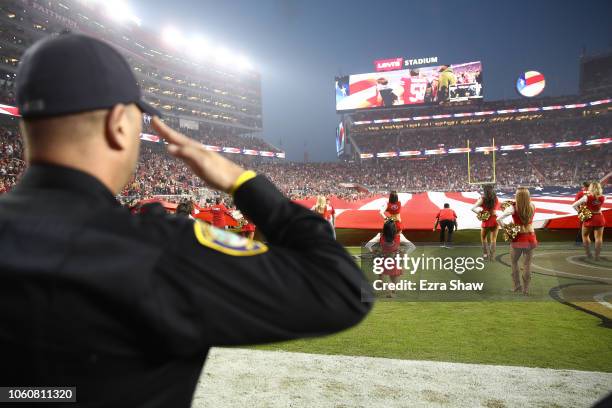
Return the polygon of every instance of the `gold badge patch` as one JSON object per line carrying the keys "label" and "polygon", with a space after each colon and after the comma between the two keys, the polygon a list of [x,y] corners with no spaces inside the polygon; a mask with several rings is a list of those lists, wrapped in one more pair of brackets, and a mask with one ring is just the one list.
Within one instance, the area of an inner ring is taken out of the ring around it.
{"label": "gold badge patch", "polygon": [[269,249],[266,245],[258,241],[248,239],[237,234],[214,227],[202,221],[197,220],[194,224],[194,230],[196,238],[200,244],[223,253],[234,256],[251,256],[264,253]]}

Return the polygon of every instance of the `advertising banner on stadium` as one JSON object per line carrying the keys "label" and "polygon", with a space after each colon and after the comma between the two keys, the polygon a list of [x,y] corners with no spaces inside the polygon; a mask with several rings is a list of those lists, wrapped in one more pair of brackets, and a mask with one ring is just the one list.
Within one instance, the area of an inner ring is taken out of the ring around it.
{"label": "advertising banner on stadium", "polygon": [[449,114],[443,114],[427,116],[402,117],[390,119],[379,119],[358,121],[352,122],[354,126],[387,123],[396,123],[429,119],[459,118],[475,116],[496,115],[502,115],[514,113],[532,112],[562,109],[570,109],[607,104],[611,103],[612,99],[604,99],[589,102],[589,103],[561,105],[538,107],[530,107],[518,109],[503,109],[494,111],[468,112]]}
{"label": "advertising banner on stadium", "polygon": [[555,147],[577,147],[582,145],[582,142],[578,141],[567,141],[563,142],[559,142],[555,143]]}
{"label": "advertising banner on stadium", "polygon": [[375,72],[383,72],[402,69],[403,67],[407,68],[415,66],[436,64],[438,63],[438,59],[437,55],[432,57],[416,58],[404,58],[400,57],[396,58],[375,60],[374,62]]}
{"label": "advertising banner on stadium", "polygon": [[612,142],[612,138],[601,138],[597,139],[589,140],[586,142],[586,145],[592,145],[607,144]]}
{"label": "advertising banner on stadium", "polygon": [[348,111],[352,110],[441,103],[483,98],[482,73],[482,65],[480,61],[466,63],[406,69],[384,72],[377,72],[336,77],[336,111]]}
{"label": "advertising banner on stadium", "polygon": [[375,60],[374,62],[375,70],[378,72],[390,71],[400,69],[403,67],[403,58],[392,58],[394,59],[389,59]]}
{"label": "advertising banner on stadium", "polygon": [[554,143],[534,143],[529,145],[529,149],[543,149],[552,148],[555,146]]}
{"label": "advertising banner on stadium", "polygon": [[452,154],[461,153],[465,153],[473,151],[471,150],[473,149],[469,148],[465,147],[467,148],[452,148],[448,149],[448,153]]}
{"label": "advertising banner on stadium", "polygon": [[336,143],[337,157],[341,156],[344,152],[346,141],[346,131],[342,122],[340,122],[336,130]]}
{"label": "advertising banner on stadium", "polygon": [[376,154],[376,157],[382,158],[391,157],[395,157],[399,154],[396,152],[381,152]]}
{"label": "advertising banner on stadium", "polygon": [[412,156],[416,156],[421,155],[421,151],[419,150],[412,150],[410,151],[400,151],[399,154],[400,157]]}
{"label": "advertising banner on stadium", "polygon": [[144,133],[141,133],[141,140],[158,143],[161,142],[161,138],[159,136],[155,135],[148,134]]}
{"label": "advertising banner on stadium", "polygon": [[516,144],[512,145],[502,145],[500,149],[500,150],[505,151],[519,150],[523,150],[525,149],[525,145],[519,144]]}
{"label": "advertising banner on stadium", "polygon": [[552,143],[541,143],[529,144],[528,147],[522,144],[495,146],[480,146],[473,148],[464,147],[460,148],[450,148],[446,149],[441,147],[434,149],[393,152],[364,153],[360,154],[360,159],[398,157],[426,155],[439,155],[465,153],[471,152],[486,153],[493,152],[498,150],[507,151],[526,150],[556,148],[579,147],[584,144],[586,146],[612,143],[612,138],[600,138],[598,139],[592,139],[583,141],[568,141]]}
{"label": "advertising banner on stadium", "polygon": [[497,149],[497,147],[493,146],[480,146],[482,147],[477,147],[475,148],[475,152],[489,152],[496,151]]}
{"label": "advertising banner on stadium", "polygon": [[521,74],[517,80],[516,88],[518,93],[523,96],[528,97],[533,97],[537,96],[544,90],[545,86],[545,79],[544,75],[539,72],[535,71],[528,71]]}

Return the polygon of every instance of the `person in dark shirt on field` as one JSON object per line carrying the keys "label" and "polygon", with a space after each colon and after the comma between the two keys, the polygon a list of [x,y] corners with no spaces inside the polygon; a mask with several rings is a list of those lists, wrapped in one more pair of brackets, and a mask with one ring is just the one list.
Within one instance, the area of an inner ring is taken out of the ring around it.
{"label": "person in dark shirt on field", "polygon": [[[450,209],[450,205],[448,203],[444,203],[444,208],[439,211],[436,217],[436,221],[433,230],[434,232],[440,224],[440,247],[452,247],[452,237],[453,231],[457,226],[457,216],[454,210]],[[445,230],[449,231],[448,232],[445,239]]]}

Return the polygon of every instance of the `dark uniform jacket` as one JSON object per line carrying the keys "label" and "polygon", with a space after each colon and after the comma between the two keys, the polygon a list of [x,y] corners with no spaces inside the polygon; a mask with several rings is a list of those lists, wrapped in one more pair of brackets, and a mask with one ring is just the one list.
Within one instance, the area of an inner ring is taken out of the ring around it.
{"label": "dark uniform jacket", "polygon": [[136,216],[118,204],[110,191],[93,176],[69,168],[38,164],[29,168],[18,186],[0,198],[0,386],[76,386],[77,404],[66,404],[71,407],[188,407],[210,346],[254,344],[331,333],[357,324],[371,307],[360,300],[364,277],[347,252],[332,237],[329,224],[319,216],[289,201],[262,175],[245,182],[234,194],[237,207],[257,225],[269,241],[267,246],[186,218],[152,213]]}

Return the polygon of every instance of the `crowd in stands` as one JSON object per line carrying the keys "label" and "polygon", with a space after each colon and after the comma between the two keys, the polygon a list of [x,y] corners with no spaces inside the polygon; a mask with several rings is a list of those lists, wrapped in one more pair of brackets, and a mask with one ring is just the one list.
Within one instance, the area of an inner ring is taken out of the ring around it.
{"label": "crowd in stands", "polygon": [[600,96],[609,97],[612,93],[612,52],[608,52],[608,53],[592,57],[583,57],[581,61],[581,84],[580,82],[581,93],[591,96]]}
{"label": "crowd in stands", "polygon": [[171,157],[164,151],[164,147],[160,144],[143,142],[141,150],[139,163],[135,173],[132,179],[124,189],[121,195],[147,198],[157,195],[183,195],[190,194],[196,188],[201,186],[201,182],[182,162]]}
{"label": "crowd in stands", "polygon": [[[369,192],[383,192],[392,189],[407,192],[434,191],[467,191],[475,189],[469,183],[466,155],[460,154],[414,159],[386,158],[365,160],[360,164],[356,163],[280,163],[261,165],[256,169],[267,175],[290,196],[312,196],[314,192],[325,194],[346,195],[347,190],[338,183],[353,183],[366,187]],[[495,180],[499,188],[511,190],[520,185],[537,187],[550,185],[565,186],[577,186],[581,180],[602,179],[612,168],[612,161],[609,147],[530,152],[517,151],[496,155],[496,171],[493,175],[492,155],[478,154],[471,155],[470,176],[472,182],[487,182]],[[361,198],[363,194],[353,193],[355,198]]]}
{"label": "crowd in stands", "polygon": [[[102,2],[69,2],[70,8],[55,2],[38,2],[35,7],[29,2],[10,2],[0,2],[0,33],[0,78],[13,73],[25,49],[44,36],[64,31],[81,32],[107,41],[115,46],[126,58],[134,71],[146,100],[166,114],[178,115],[217,122],[235,126],[262,129],[260,75],[253,71],[222,69],[218,66],[204,65],[164,43],[159,34],[134,25],[124,30],[118,29],[104,10]],[[1,103],[11,103],[11,95],[2,95],[0,90]]]}
{"label": "crowd in stands", "polygon": [[[591,102],[596,97],[592,94],[586,94],[582,95],[572,95],[549,97],[540,97],[532,99],[527,98],[492,101],[472,100],[463,103],[459,102],[443,105],[432,105],[416,106],[409,110],[365,110],[351,114],[353,121],[368,121],[380,119],[389,119],[419,116],[435,115],[481,111],[486,111],[550,106],[572,104],[582,102]],[[608,93],[605,97],[610,97]]]}
{"label": "crowd in stands", "polygon": [[[322,194],[334,195],[347,200],[355,200],[392,189],[407,192],[430,191],[465,191],[475,189],[469,184],[466,154],[454,154],[413,158],[385,158],[371,159],[356,162],[316,163],[299,163],[276,159],[236,155],[230,158],[267,176],[285,193],[293,199],[298,199]],[[590,147],[524,151],[498,152],[496,156],[496,171],[493,175],[492,154],[476,153],[471,155],[470,168],[472,182],[492,181],[494,175],[499,189],[514,189],[517,185],[536,186],[578,186],[581,181],[603,178],[612,168],[612,157],[609,144]],[[162,143],[143,142],[141,146],[141,157],[134,177],[120,195],[139,198],[146,198],[159,195],[201,195],[210,193],[202,182],[181,162],[167,154]],[[22,142],[16,127],[2,126],[0,130],[0,192],[10,190],[24,169]],[[214,139],[209,144],[232,144],[224,139]],[[255,148],[259,144],[252,144],[248,148]]]}
{"label": "crowd in stands", "polygon": [[19,136],[16,128],[0,127],[0,193],[6,192],[14,185],[25,168],[25,163],[23,160],[23,149],[22,140]]}
{"label": "crowd in stands", "polygon": [[16,100],[13,88],[15,79],[14,74],[6,74],[0,73],[0,104],[4,104],[13,106],[16,105]]}
{"label": "crowd in stands", "polygon": [[389,132],[369,132],[357,133],[353,132],[353,139],[362,153],[371,153],[426,149],[466,147],[468,139],[471,146],[490,146],[494,138],[497,146],[504,144],[525,144],[567,141],[581,141],[594,138],[612,137],[612,114],[602,114],[586,118],[580,116],[540,118],[536,114],[534,119],[519,121],[514,120],[502,123],[479,125],[472,125],[422,128]]}
{"label": "crowd in stands", "polygon": [[[171,117],[166,117],[163,122],[176,129],[180,129],[181,132],[197,140],[206,145],[222,147],[229,147],[262,151],[266,151],[279,152],[280,150],[264,141],[261,137],[250,135],[246,135],[238,134],[238,129],[219,125],[217,126],[200,122],[197,130],[185,127],[181,127],[178,119]],[[145,120],[143,128],[143,133],[155,134],[155,132]]]}

